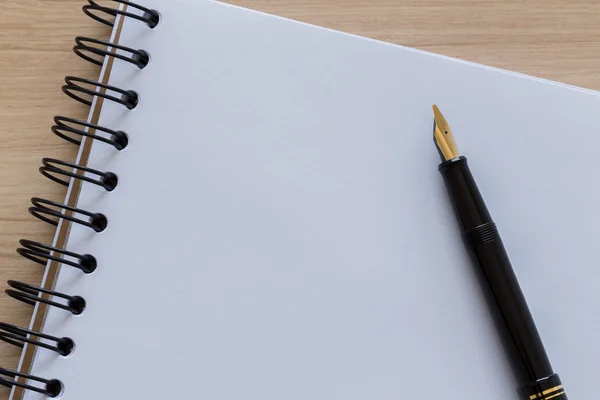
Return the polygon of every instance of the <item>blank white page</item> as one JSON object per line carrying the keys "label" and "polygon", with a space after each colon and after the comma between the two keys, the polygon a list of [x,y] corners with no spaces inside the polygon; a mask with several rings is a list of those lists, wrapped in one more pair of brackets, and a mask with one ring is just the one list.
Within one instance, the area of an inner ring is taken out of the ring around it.
{"label": "blank white page", "polygon": [[[600,270],[596,263],[600,223],[600,190],[597,179],[600,115],[600,95],[596,93],[328,30],[211,1],[173,0],[138,0],[161,13],[162,21],[153,31],[136,20],[126,19],[119,43],[149,51],[152,62],[143,70],[117,60],[109,84],[141,93],[141,102],[132,112],[117,104],[104,104],[99,124],[129,133],[130,146],[121,152],[101,143],[93,143],[89,167],[119,174],[119,186],[112,192],[84,183],[78,207],[107,215],[109,228],[100,235],[78,225],[72,227],[67,249],[97,256],[99,269],[89,276],[69,267],[62,268],[55,290],[85,297],[88,307],[77,318],[59,309],[50,309],[43,330],[51,335],[72,337],[78,347],[68,359],[38,349],[33,374],[63,380],[65,400],[135,399],[288,400],[383,400],[412,399],[495,400],[516,399],[516,385],[461,239],[437,168],[439,159],[432,140],[432,104],[436,102],[449,121],[500,230],[554,366],[572,398],[593,399],[600,362]],[[43,398],[29,393],[26,400]]]}

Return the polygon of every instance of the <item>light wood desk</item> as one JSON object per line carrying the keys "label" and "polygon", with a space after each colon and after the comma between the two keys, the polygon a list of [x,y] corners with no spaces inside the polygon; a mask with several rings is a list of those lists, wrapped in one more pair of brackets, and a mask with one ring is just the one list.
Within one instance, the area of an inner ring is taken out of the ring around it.
{"label": "light wood desk", "polygon": [[[521,0],[517,1],[469,0],[230,0],[231,3],[344,31],[585,87],[600,91],[600,2],[593,0]],[[71,75],[93,78],[97,77],[98,69],[75,56],[71,51],[75,36],[82,35],[107,39],[108,29],[84,16],[80,10],[85,0],[2,0],[0,15],[0,281],[3,286],[7,278],[38,284],[43,268],[18,256],[15,252],[19,239],[26,238],[51,243],[54,229],[30,216],[27,211],[30,197],[40,196],[56,200],[64,199],[64,188],[43,178],[37,171],[43,156],[73,161],[77,149],[50,133],[53,115],[61,115],[84,118],[88,109],[63,95],[60,89],[64,76]],[[5,296],[0,296],[0,321],[27,326],[32,308]],[[0,366],[15,369],[20,351],[9,345],[0,345]],[[8,391],[0,388],[0,398],[6,397]]]}

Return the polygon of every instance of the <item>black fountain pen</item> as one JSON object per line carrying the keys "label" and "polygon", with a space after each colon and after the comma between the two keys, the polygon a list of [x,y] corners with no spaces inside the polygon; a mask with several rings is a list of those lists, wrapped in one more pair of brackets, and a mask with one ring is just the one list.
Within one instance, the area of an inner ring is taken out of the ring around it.
{"label": "black fountain pen", "polygon": [[523,400],[567,400],[567,396],[558,375],[553,370],[497,229],[483,200],[468,166],[466,157],[460,155],[453,137],[450,127],[435,104],[433,108],[435,120],[434,131],[434,140],[442,160],[439,169],[443,177],[458,220],[464,244],[476,267],[482,287],[486,293],[489,307],[493,315],[504,345],[512,363],[515,375],[520,385],[519,392]]}

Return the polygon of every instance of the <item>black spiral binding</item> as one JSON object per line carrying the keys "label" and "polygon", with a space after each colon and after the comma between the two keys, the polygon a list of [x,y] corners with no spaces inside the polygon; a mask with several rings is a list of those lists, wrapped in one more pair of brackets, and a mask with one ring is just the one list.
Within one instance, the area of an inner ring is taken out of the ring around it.
{"label": "black spiral binding", "polygon": [[[90,123],[67,117],[57,116],[51,129],[59,138],[80,146],[83,137],[110,145],[119,151],[125,149],[129,143],[129,134]],[[85,226],[96,232],[101,232],[108,227],[107,216],[50,200],[34,197],[29,212],[40,220],[56,226],[60,220]],[[106,58],[111,58],[130,63],[143,70],[148,64],[151,57],[147,51],[87,37],[76,37],[73,51],[83,59],[97,65],[102,65]],[[94,98],[100,98],[120,104],[131,110],[139,104],[139,95],[135,92],[91,80],[70,76],[65,78],[66,84],[61,88],[68,96],[84,104],[91,106]],[[39,171],[50,180],[65,186],[75,179],[96,185],[110,192],[118,186],[118,177],[115,173],[100,171],[73,163],[45,157]],[[11,287],[5,291],[8,296],[29,305],[43,304],[61,309],[74,315],[82,314],[86,307],[86,300],[80,296],[70,295],[10,279],[7,284]],[[89,275],[97,269],[97,259],[91,254],[80,254],[56,247],[29,240],[20,240],[21,247],[17,249],[18,254],[34,262],[45,266],[50,260],[64,266],[73,267]],[[55,352],[62,356],[67,356],[75,350],[75,342],[72,338],[54,336],[9,324],[0,322],[0,340],[22,348],[27,344]],[[126,0],[103,0],[117,3],[115,7],[100,5],[101,1],[87,0],[89,4],[82,7],[84,13],[93,19],[109,26],[114,26],[113,18],[119,15],[141,21],[151,29],[155,28],[161,19],[159,13]],[[51,398],[60,396],[66,388],[59,379],[46,379],[17,371],[0,368],[0,385],[11,388],[16,387],[39,393]]]}
{"label": "black spiral binding", "polygon": [[142,12],[142,15],[137,14],[118,9],[100,5],[95,0],[87,0],[90,4],[83,7],[84,12],[93,19],[106,25],[113,27],[115,23],[98,16],[96,12],[102,12],[114,17],[120,15],[139,20],[146,23],[152,29],[158,25],[160,17],[157,11],[146,8],[126,0],[112,0],[112,1],[126,5],[128,8],[132,8]]}
{"label": "black spiral binding", "polygon": [[87,274],[94,272],[97,267],[97,262],[94,256],[87,254],[82,255],[52,246],[43,244],[36,242],[22,239],[20,242],[21,247],[17,249],[17,253],[26,258],[34,262],[44,266],[50,261],[59,262],[62,266],[67,265],[78,269]]}
{"label": "black spiral binding", "polygon": [[[79,315],[84,311],[86,304],[85,300],[79,296],[72,296],[17,281],[9,280],[8,285],[15,289],[6,289],[4,293],[15,299],[30,305],[35,305],[37,302],[49,305],[69,311],[75,315]],[[59,298],[65,300],[66,304],[59,303],[40,296],[41,293],[50,295],[55,298]]]}
{"label": "black spiral binding", "polygon": [[128,136],[125,132],[112,130],[101,126],[82,121],[72,118],[60,116],[54,118],[55,125],[51,128],[52,132],[61,138],[69,142],[78,145],[82,144],[80,140],[72,137],[71,135],[75,135],[89,138],[112,145],[118,150],[122,150],[127,147],[129,141]]}
{"label": "black spiral binding", "polygon": [[[74,349],[75,345],[72,339],[64,337],[60,338],[27,329],[21,328],[14,325],[4,323],[0,323],[0,339],[6,342],[22,348],[25,343],[33,344],[39,347],[48,349],[54,351],[63,356],[71,354]],[[38,337],[42,339],[46,339],[46,342],[32,339],[32,336]],[[55,343],[56,344],[47,344],[48,341]]]}
{"label": "black spiral binding", "polygon": [[[34,206],[29,208],[29,212],[37,218],[54,226],[58,226],[59,220],[67,220],[90,228],[97,232],[101,232],[105,230],[108,224],[107,218],[102,213],[95,213],[57,202],[40,198],[32,198],[31,201]],[[87,220],[82,218],[87,216]],[[71,213],[62,212],[63,210]],[[75,216],[80,214],[82,217]]]}
{"label": "black spiral binding", "polygon": [[[42,160],[43,166],[38,169],[42,174],[53,181],[65,186],[69,185],[69,181],[58,178],[56,175],[61,175],[82,180],[102,187],[108,191],[113,191],[116,187],[118,183],[118,179],[117,175],[111,172],[103,172],[90,168],[81,166],[77,164],[50,158],[45,158]],[[82,175],[72,171],[83,171],[88,173],[88,175]],[[93,179],[90,175],[99,177]],[[60,167],[67,167],[70,169],[65,169]]]}
{"label": "black spiral binding", "polygon": [[[57,397],[63,392],[63,385],[58,379],[50,379],[50,380],[27,374],[2,368],[0,368],[0,385],[8,387],[18,387],[45,395],[52,398]],[[39,382],[44,385],[43,388],[38,387],[28,384],[24,384],[15,380],[17,378],[23,378],[29,381]],[[8,380],[6,377],[13,378]]]}
{"label": "black spiral binding", "polygon": [[[62,91],[70,97],[86,105],[91,106],[93,97],[100,97],[123,105],[129,109],[133,109],[137,106],[139,99],[138,94],[134,91],[121,89],[110,85],[88,79],[69,76],[65,78],[66,85],[62,85]],[[91,98],[82,97],[82,94],[88,95]],[[100,89],[105,89],[104,91]]]}
{"label": "black spiral binding", "polygon": [[[122,45],[87,37],[77,37],[75,40],[77,44],[73,49],[76,54],[82,58],[96,65],[102,66],[105,57],[107,56],[116,58],[133,64],[141,69],[148,65],[149,61],[149,54],[143,50],[136,50]],[[130,53],[129,55],[118,54],[107,50],[108,47]],[[100,57],[94,58],[86,53],[90,53]]]}

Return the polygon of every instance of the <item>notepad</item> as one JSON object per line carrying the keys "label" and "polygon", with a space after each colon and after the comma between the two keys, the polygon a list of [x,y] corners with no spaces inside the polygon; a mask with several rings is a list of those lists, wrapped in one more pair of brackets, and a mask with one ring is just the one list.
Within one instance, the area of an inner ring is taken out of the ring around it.
{"label": "notepad", "polygon": [[[130,6],[122,10],[140,18],[117,15],[111,41],[148,55],[147,65],[139,69],[140,53],[112,49],[127,59],[104,58],[100,81],[126,93],[109,92],[120,102],[88,96],[76,89],[69,91],[93,102],[88,123],[107,129],[95,130],[60,119],[58,131],[82,142],[76,164],[119,177],[114,190],[76,178],[70,178],[66,204],[106,218],[105,230],[92,221],[92,228],[60,218],[54,245],[79,256],[92,255],[97,263],[93,272],[49,261],[44,284],[57,292],[85,299],[85,308],[79,316],[61,308],[36,306],[31,327],[57,338],[71,338],[75,348],[66,356],[31,344],[24,347],[20,368],[38,378],[60,380],[61,399],[362,400],[422,399],[491,400],[516,399],[516,383],[458,233],[437,166],[440,161],[432,141],[432,104],[437,103],[451,122],[498,226],[551,359],[573,398],[594,398],[596,374],[600,367],[599,272],[596,263],[600,221],[600,190],[596,182],[600,97],[599,93],[301,23],[213,1],[171,0],[138,0],[138,4],[160,13],[158,24],[151,29],[148,14]],[[41,400],[47,395],[14,389],[12,399]],[[116,13],[92,7],[91,12],[111,22]],[[63,126],[76,127],[97,138],[74,134]],[[87,172],[85,176],[105,183],[106,176]],[[51,253],[79,264],[77,256]]]}

